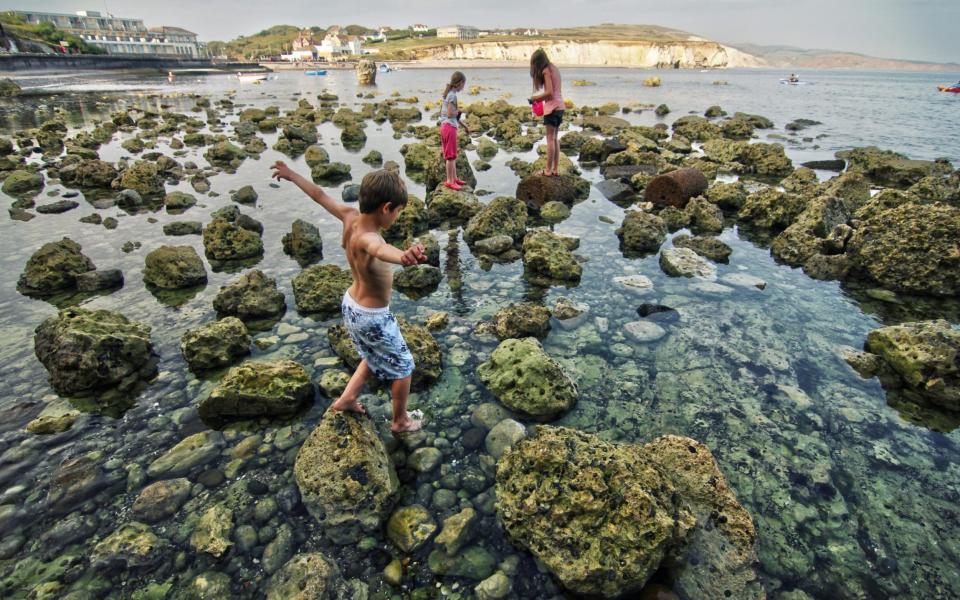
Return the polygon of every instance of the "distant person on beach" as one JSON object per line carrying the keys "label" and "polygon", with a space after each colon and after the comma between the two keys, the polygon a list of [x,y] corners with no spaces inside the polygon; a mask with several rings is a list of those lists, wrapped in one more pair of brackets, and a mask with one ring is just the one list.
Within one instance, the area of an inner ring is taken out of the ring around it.
{"label": "distant person on beach", "polygon": [[456,166],[456,161],[458,153],[458,131],[460,126],[469,133],[465,124],[461,120],[462,113],[458,107],[457,92],[463,91],[466,80],[465,75],[459,71],[455,71],[452,75],[444,90],[441,105],[441,118],[440,133],[443,156],[445,161],[446,177],[445,186],[458,192],[466,182],[457,177]]}
{"label": "distant person on beach", "polygon": [[174,82],[176,78],[174,73],[171,70],[168,74],[167,79],[168,77],[168,82],[172,83]]}
{"label": "distant person on beach", "polygon": [[416,431],[423,427],[416,410],[413,414],[406,412],[414,364],[414,359],[400,331],[398,322],[389,307],[393,278],[392,264],[408,266],[427,261],[422,244],[414,244],[404,252],[386,243],[379,232],[394,223],[407,201],[407,190],[398,173],[390,170],[378,170],[368,173],[361,182],[359,194],[359,210],[336,201],[321,188],[293,171],[283,161],[277,161],[272,167],[275,179],[291,181],[324,209],[343,223],[342,242],[354,282],[344,294],[341,307],[344,324],[354,346],[362,359],[341,395],[331,406],[334,410],[366,413],[365,407],[357,400],[365,383],[371,376],[391,382],[393,416],[391,430],[396,433]]}
{"label": "distant person on beach", "polygon": [[795,75],[797,74],[791,74],[788,80],[791,82],[799,82],[799,78]]}
{"label": "distant person on beach", "polygon": [[547,176],[559,176],[558,166],[559,158],[558,130],[562,120],[565,107],[561,89],[561,78],[559,70],[555,65],[551,63],[544,50],[540,48],[533,53],[530,60],[530,75],[533,81],[534,94],[528,99],[532,103],[543,101],[543,119],[546,131],[546,166],[540,174]]}

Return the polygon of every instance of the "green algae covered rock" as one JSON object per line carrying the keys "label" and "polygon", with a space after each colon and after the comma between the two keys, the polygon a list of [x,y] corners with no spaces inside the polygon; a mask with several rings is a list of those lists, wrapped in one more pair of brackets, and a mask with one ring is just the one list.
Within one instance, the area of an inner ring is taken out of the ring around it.
{"label": "green algae covered rock", "polygon": [[867,351],[880,357],[892,368],[907,387],[929,403],[953,411],[960,411],[960,333],[952,328],[949,322],[942,320],[907,323],[875,329],[868,334],[865,346]]}
{"label": "green algae covered rock", "polygon": [[395,222],[387,229],[383,231],[383,238],[389,242],[402,241],[419,235],[429,230],[427,207],[423,200],[415,196],[408,195],[408,200]]}
{"label": "green algae covered rock", "polygon": [[311,175],[314,182],[321,185],[328,186],[336,185],[344,181],[351,179],[351,166],[341,162],[328,162],[317,164],[311,168]]}
{"label": "green algae covered rock", "polygon": [[442,279],[442,271],[437,267],[426,264],[421,264],[404,267],[395,271],[393,284],[396,289],[408,289],[419,290],[431,288],[435,289],[439,284]]}
{"label": "green algae covered rock", "polygon": [[305,313],[322,313],[331,314],[339,311],[343,296],[347,289],[352,285],[353,281],[350,271],[340,268],[335,265],[326,264],[324,265],[315,265],[303,270],[293,280],[292,286],[298,311]]}
{"label": "green algae covered rock", "polygon": [[583,268],[570,251],[568,241],[564,238],[552,232],[544,230],[535,230],[527,233],[523,240],[522,251],[523,261],[528,277],[535,281],[550,282],[558,281],[564,283],[579,283]]}
{"label": "green algae covered rock", "polygon": [[231,538],[233,527],[233,511],[224,504],[215,504],[204,512],[190,538],[190,546],[198,553],[205,553],[217,558],[223,556],[233,545]]}
{"label": "green algae covered rock", "polygon": [[266,600],[316,600],[337,599],[346,600],[353,597],[350,586],[344,581],[335,561],[320,553],[299,553],[285,563],[283,567],[272,575],[267,584],[266,593]]}
{"label": "green algae covered rock", "polygon": [[[415,366],[411,386],[415,391],[424,389],[439,379],[442,373],[443,365],[442,353],[439,344],[426,327],[414,324],[402,319],[398,319],[400,330],[405,342],[413,355]],[[332,349],[350,369],[355,369],[361,361],[360,357],[342,324],[337,324],[327,329],[328,340]]]}
{"label": "green algae covered rock", "polygon": [[10,173],[3,182],[2,191],[7,194],[13,196],[19,196],[28,194],[32,194],[41,190],[44,186],[44,179],[41,174],[23,170],[17,170]]}
{"label": "green algae covered rock", "polygon": [[93,311],[79,308],[62,309],[57,315],[45,320],[35,331],[35,353],[50,375],[51,384],[60,393],[69,394],[111,387],[127,388],[140,378],[152,375],[156,370],[156,358],[150,339],[150,327],[127,319],[121,314],[105,310]]}
{"label": "green algae covered rock", "polygon": [[807,206],[808,201],[802,196],[779,191],[773,188],[766,188],[748,195],[738,213],[738,217],[741,221],[748,222],[757,227],[765,229],[781,230],[785,229],[794,222]]}
{"label": "green algae covered rock", "polygon": [[467,548],[454,557],[441,550],[434,550],[428,557],[427,566],[434,574],[443,576],[458,577],[478,581],[488,578],[497,568],[497,557],[483,546],[472,546]]}
{"label": "green algae covered rock", "polygon": [[188,474],[194,469],[206,464],[219,455],[224,444],[224,439],[222,433],[216,431],[206,430],[187,436],[148,465],[147,473],[151,478],[161,479],[184,476]]}
{"label": "green algae covered rock", "polygon": [[469,507],[447,518],[443,522],[441,531],[433,541],[436,545],[444,548],[448,555],[453,556],[471,539],[474,533],[474,526],[477,521],[477,511]]}
{"label": "green algae covered rock", "polygon": [[548,356],[535,338],[506,339],[494,350],[489,360],[478,367],[477,372],[480,379],[508,409],[542,420],[549,420],[568,410],[576,403],[579,394],[575,383],[570,379],[557,362]]}
{"label": "green algae covered rock", "polygon": [[960,237],[960,208],[938,204],[928,205],[904,204],[892,209],[880,211],[861,224],[854,232],[848,244],[848,251],[858,268],[883,287],[891,290],[938,296],[954,296],[960,293],[960,258],[957,251],[957,241]]}
{"label": "green algae covered rock", "polygon": [[732,250],[728,245],[715,237],[701,236],[677,235],[672,240],[674,247],[681,248],[689,248],[701,256],[716,262],[727,262]]}
{"label": "green algae covered rock", "polygon": [[322,525],[325,535],[336,544],[350,544],[373,532],[379,531],[390,512],[399,483],[393,464],[371,419],[354,413],[328,410],[300,448],[294,466],[294,474],[304,504],[311,515]]}
{"label": "green algae covered rock", "polygon": [[[224,600],[232,597],[230,576],[225,573],[212,570],[207,570],[198,574],[181,587],[176,600]],[[155,598],[165,598],[168,591],[164,590],[155,596],[145,596],[141,598],[133,597],[139,600],[155,600]]]}
{"label": "green algae covered rock", "polygon": [[518,338],[535,337],[542,340],[549,333],[551,313],[547,308],[531,303],[520,303],[511,305],[500,310],[492,318],[490,322],[490,329],[501,341],[510,338]]}
{"label": "green algae covered rock", "polygon": [[236,281],[221,288],[213,302],[213,306],[219,315],[230,316],[236,316],[242,319],[252,319],[276,317],[282,314],[286,307],[284,294],[278,290],[276,280],[265,275],[262,271],[254,269],[244,274]]}
{"label": "green algae covered rock", "polygon": [[[427,190],[432,190],[446,180],[445,162],[438,148],[436,148],[431,160],[427,164],[423,174],[423,182]],[[475,188],[477,181],[473,170],[462,148],[458,153],[455,165],[458,178],[466,182],[468,187]],[[417,178],[411,176],[412,180]]]}
{"label": "green algae covered rock", "polygon": [[652,253],[657,251],[666,238],[667,227],[663,219],[656,215],[642,211],[627,211],[620,227],[616,232],[621,241],[621,247],[625,252],[638,253]]}
{"label": "green algae covered rock", "polygon": [[268,363],[250,362],[231,368],[213,391],[200,402],[199,415],[206,419],[241,418],[264,416],[276,416],[293,414],[314,398],[315,388],[308,374],[300,364],[290,360],[282,360]]}
{"label": "green algae covered rock", "polygon": [[246,152],[241,148],[228,141],[221,141],[209,147],[204,156],[212,165],[222,167],[235,167],[247,157]]}
{"label": "green algae covered rock", "polygon": [[91,562],[95,567],[106,570],[120,568],[130,570],[154,566],[161,558],[166,543],[156,536],[148,525],[136,521],[132,521],[123,525],[94,546],[90,558]]}
{"label": "green algae covered rock", "polygon": [[482,210],[482,206],[474,194],[466,190],[456,191],[439,184],[428,198],[427,206],[428,222],[431,227],[436,227],[446,223],[450,225],[465,225],[473,217]]}
{"label": "green algae covered rock", "polygon": [[527,210],[523,202],[514,198],[502,196],[494,199],[471,218],[464,230],[463,237],[468,244],[472,244],[479,240],[489,238],[496,235],[508,235],[515,241],[520,241],[526,233]]}
{"label": "green algae covered rock", "polygon": [[259,256],[263,254],[263,245],[261,237],[255,232],[245,228],[241,224],[231,222],[224,218],[215,218],[203,229],[203,241],[206,258],[213,260],[235,260]]}
{"label": "green algae covered rock", "polygon": [[196,198],[192,195],[184,192],[175,191],[167,194],[164,198],[164,206],[169,211],[183,211],[197,204]]}
{"label": "green algae covered rock", "polygon": [[819,196],[811,201],[807,207],[794,222],[775,238],[771,244],[772,254],[789,265],[796,266],[803,265],[811,257],[827,249],[827,237],[838,227],[846,225],[851,216],[842,198],[832,196]]}
{"label": "green algae covered rock", "polygon": [[498,461],[496,478],[497,514],[508,536],[514,544],[529,549],[570,592],[611,598],[641,589],[673,549],[684,540],[695,523],[693,515],[682,505],[668,476],[649,460],[638,453],[636,446],[611,444],[589,434],[565,428],[539,427],[534,436],[519,442]]}
{"label": "green algae covered rock", "polygon": [[227,366],[244,356],[250,354],[251,338],[244,323],[236,317],[226,317],[218,321],[187,330],[182,337],[180,345],[181,352],[191,369],[199,371]]}
{"label": "green algae covered rock", "polygon": [[322,240],[318,228],[314,225],[298,218],[293,223],[291,232],[283,236],[282,243],[284,252],[292,257],[302,266],[307,265],[322,259]]}
{"label": "green algae covered rock", "polygon": [[705,259],[689,248],[680,247],[662,250],[659,263],[663,272],[672,277],[696,277],[702,279],[712,280],[716,278],[716,268]]}
{"label": "green algae covered rock", "polygon": [[163,246],[150,252],[145,259],[145,266],[143,272],[143,279],[146,284],[163,289],[178,289],[202,284],[208,281],[204,263],[192,246]]}
{"label": "green algae covered rock", "polygon": [[418,504],[398,508],[390,517],[387,523],[386,537],[404,552],[411,553],[428,541],[438,528],[429,510]]}
{"label": "green algae covered rock", "polygon": [[186,477],[153,482],[142,490],[135,501],[131,509],[132,515],[139,520],[147,522],[155,522],[160,521],[174,514],[190,496],[191,483]]}
{"label": "green algae covered rock", "polygon": [[155,163],[149,161],[141,160],[129,166],[121,173],[119,178],[112,184],[122,190],[134,190],[143,197],[152,197],[163,196],[165,192],[163,179]]}
{"label": "green algae covered rock", "polygon": [[81,252],[81,246],[65,236],[62,240],[45,244],[33,254],[27,262],[18,280],[17,290],[26,295],[48,296],[56,293],[76,289],[77,275],[96,270],[95,263]]}
{"label": "green algae covered rock", "polygon": [[881,186],[902,189],[906,189],[931,174],[934,165],[932,161],[912,160],[902,154],[870,146],[837,152],[836,157],[847,161],[847,167],[849,171],[861,173],[873,183]]}
{"label": "green algae covered rock", "polygon": [[672,125],[673,135],[679,135],[692,141],[699,141],[704,142],[708,140],[721,137],[722,133],[720,126],[703,117],[694,115],[689,115],[677,119]]}
{"label": "green algae covered rock", "polygon": [[735,173],[766,179],[778,180],[789,175],[793,172],[792,163],[785,153],[783,146],[779,144],[751,143],[744,141],[733,141],[726,139],[712,139],[704,143],[703,150],[708,160],[730,166]]}

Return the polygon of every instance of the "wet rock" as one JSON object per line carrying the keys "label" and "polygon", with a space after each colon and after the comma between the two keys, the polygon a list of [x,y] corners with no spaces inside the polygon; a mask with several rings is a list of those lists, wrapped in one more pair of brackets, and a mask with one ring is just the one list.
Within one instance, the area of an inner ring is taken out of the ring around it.
{"label": "wet rock", "polygon": [[552,201],[544,204],[540,211],[540,218],[547,223],[557,223],[561,222],[570,216],[571,212],[567,205],[556,201]]}
{"label": "wet rock", "polygon": [[912,160],[904,155],[870,146],[837,152],[836,157],[847,161],[847,170],[861,173],[874,184],[886,187],[891,187],[899,189],[906,189],[931,173],[934,163],[930,161]]}
{"label": "wet rock", "polygon": [[147,468],[147,473],[150,477],[158,479],[180,477],[189,474],[192,470],[209,462],[218,456],[224,444],[223,436],[217,431],[202,431],[186,437],[169,450],[153,461]]}
{"label": "wet rock", "polygon": [[410,195],[407,204],[401,211],[397,219],[383,234],[385,240],[392,242],[401,241],[422,234],[429,230],[428,217],[426,205],[420,198]]}
{"label": "wet rock", "polygon": [[509,409],[537,419],[549,420],[570,409],[577,401],[579,394],[577,387],[557,362],[548,356],[535,338],[505,340],[494,350],[489,360],[478,367],[477,373],[481,381],[501,403]]}
{"label": "wet rock", "polygon": [[202,233],[203,226],[201,222],[197,221],[179,221],[175,222],[167,223],[163,225],[163,234],[171,236],[198,235]]}
{"label": "wet rock", "polygon": [[190,546],[198,553],[205,553],[217,558],[223,556],[233,545],[231,538],[233,527],[233,511],[223,504],[215,504],[204,512],[190,538]]}
{"label": "wet rock", "polygon": [[624,330],[628,337],[639,343],[649,343],[658,340],[667,334],[665,329],[656,323],[648,321],[635,321],[624,324]]}
{"label": "wet rock", "polygon": [[338,399],[345,389],[351,377],[350,374],[340,370],[328,369],[323,372],[319,384],[320,389],[329,399]]}
{"label": "wet rock", "polygon": [[960,345],[960,334],[945,320],[915,322],[875,329],[868,334],[865,349],[869,352],[878,356],[898,375],[904,386],[913,391],[928,403],[953,411],[960,410]]}
{"label": "wet rock", "polygon": [[314,182],[320,185],[329,186],[333,186],[352,178],[350,166],[344,163],[338,162],[332,162],[328,163],[321,163],[311,168],[311,175]]}
{"label": "wet rock", "polygon": [[708,118],[716,118],[726,116],[727,114],[720,106],[716,105],[712,105],[705,111],[704,116]]}
{"label": "wet rock", "polygon": [[230,576],[225,573],[209,570],[200,573],[182,586],[178,600],[223,600],[232,596]]}
{"label": "wet rock", "polygon": [[690,229],[695,233],[708,233],[717,234],[723,232],[723,215],[721,209],[716,205],[707,200],[701,196],[690,199],[683,211],[688,215]]}
{"label": "wet rock", "polygon": [[9,78],[2,78],[0,81],[0,96],[5,97],[10,97],[19,95],[22,91],[19,85],[18,85]]}
{"label": "wet rock", "polygon": [[691,236],[683,234],[675,236],[672,240],[674,247],[681,248],[689,248],[701,256],[715,262],[727,263],[732,250],[727,244],[714,237],[702,236]]}
{"label": "wet rock", "polygon": [[754,288],[761,290],[765,289],[767,284],[763,279],[743,273],[734,273],[723,276],[722,281],[725,283],[739,287]]}
{"label": "wet rock", "polygon": [[663,220],[657,215],[641,211],[627,211],[620,228],[616,232],[621,241],[621,248],[625,251],[637,253],[651,253],[657,251],[666,238],[667,228]]}
{"label": "wet rock", "polygon": [[117,569],[130,570],[152,567],[161,559],[165,544],[160,538],[156,536],[148,525],[136,521],[132,521],[123,525],[93,547],[90,557],[91,563],[95,568],[102,570],[113,570]]}
{"label": "wet rock", "polygon": [[764,229],[783,230],[793,223],[797,218],[807,207],[807,201],[803,196],[778,191],[772,188],[767,188],[748,195],[738,213],[738,218],[742,221],[747,222]]}
{"label": "wet rock", "polygon": [[56,316],[48,318],[37,328],[34,341],[36,355],[50,374],[51,385],[60,393],[69,394],[116,386],[124,389],[133,385],[139,378],[152,375],[156,369],[155,355],[150,340],[150,327],[139,323],[129,321],[121,314],[105,310],[92,311],[79,308],[62,309]]}
{"label": "wet rock", "polygon": [[121,190],[134,190],[143,197],[156,197],[163,196],[165,192],[163,179],[155,163],[148,161],[140,160],[124,169],[119,178],[112,183],[114,187]]}
{"label": "wet rock", "polygon": [[263,243],[259,234],[244,227],[240,224],[238,216],[238,223],[233,223],[223,218],[215,218],[203,229],[203,240],[206,258],[213,260],[235,260],[259,256],[263,254]]}
{"label": "wet rock", "polygon": [[304,368],[290,359],[267,363],[250,362],[231,368],[213,391],[199,404],[199,413],[202,418],[215,420],[266,416],[270,417],[293,414],[314,399],[315,388]]}
{"label": "wet rock", "polygon": [[427,563],[430,570],[436,575],[454,577],[460,577],[477,581],[485,579],[493,573],[497,565],[497,558],[486,549],[480,546],[471,546],[455,557],[451,557],[441,550],[434,550],[428,557]]}
{"label": "wet rock", "polygon": [[619,180],[613,179],[605,179],[594,185],[606,199],[621,206],[628,206],[636,201],[637,197],[635,190],[629,185]]}
{"label": "wet rock", "polygon": [[688,115],[678,119],[672,124],[672,128],[674,135],[680,135],[692,141],[697,141],[704,142],[708,140],[718,138],[722,136],[721,128],[704,117],[692,115]]}
{"label": "wet rock", "polygon": [[332,314],[338,312],[345,292],[353,284],[351,272],[333,265],[328,264],[312,266],[304,270],[294,278],[292,283],[297,309],[304,313],[321,313]]}
{"label": "wet rock", "polygon": [[396,271],[394,275],[394,287],[400,289],[417,289],[436,288],[442,279],[442,273],[440,269],[431,265],[423,264],[405,267]]}
{"label": "wet rock", "polygon": [[711,185],[704,194],[707,199],[718,206],[723,210],[736,212],[742,207],[748,195],[743,183],[736,181],[737,182],[727,183],[717,182]]}
{"label": "wet rock", "polygon": [[390,517],[387,523],[386,534],[387,538],[405,553],[411,553],[426,543],[436,530],[437,526],[430,512],[420,504],[398,508]]}
{"label": "wet rock", "polygon": [[956,240],[960,238],[960,208],[938,204],[929,205],[904,204],[895,208],[881,211],[865,220],[855,231],[848,244],[848,252],[855,264],[869,277],[887,289],[940,296],[954,296],[960,293],[960,269],[957,265]]}
{"label": "wet rock", "polygon": [[82,455],[64,460],[52,475],[50,481],[50,485],[46,500],[47,505],[53,513],[59,514],[68,512],[94,495],[106,485],[106,477],[101,467],[89,456]]}
{"label": "wet rock", "polygon": [[166,195],[164,199],[164,204],[167,211],[183,211],[197,204],[196,198],[193,195],[182,192],[176,191]]}
{"label": "wet rock", "polygon": [[571,207],[577,199],[577,191],[573,177],[567,176],[556,176],[530,175],[519,182],[516,192],[516,198],[523,202],[535,212],[548,202],[555,201],[561,202]]}
{"label": "wet rock", "polygon": [[469,221],[463,232],[464,239],[468,244],[472,244],[480,240],[502,235],[510,236],[513,241],[521,241],[526,231],[527,212],[524,203],[518,199],[502,196],[494,199],[475,214]]}
{"label": "wet rock", "polygon": [[742,175],[750,175],[764,179],[773,179],[778,180],[790,174],[793,170],[792,162],[785,154],[783,146],[779,144],[751,143],[746,141],[733,141],[725,139],[712,139],[704,143],[703,150],[707,159],[711,161],[727,165],[736,173]]}
{"label": "wet rock", "polygon": [[[442,355],[440,347],[435,339],[425,327],[410,323],[403,319],[398,319],[401,333],[414,358],[415,368],[411,385],[413,390],[423,390],[438,379],[442,373]],[[348,335],[342,323],[328,328],[327,332],[328,340],[333,350],[350,369],[356,369],[361,360]]]}
{"label": "wet rock", "polygon": [[425,320],[424,325],[429,331],[437,331],[445,329],[449,323],[449,314],[442,311],[433,314]]}
{"label": "wet rock", "polygon": [[291,232],[283,236],[282,241],[284,252],[297,260],[302,267],[322,259],[322,240],[318,228],[314,225],[301,219],[296,219],[292,226]]}
{"label": "wet rock", "polygon": [[149,523],[161,521],[175,514],[189,497],[191,485],[190,481],[184,477],[175,479],[159,481],[149,485],[140,492],[131,509],[132,516],[137,520]]}
{"label": "wet rock", "polygon": [[378,150],[372,150],[360,160],[365,163],[372,166],[379,167],[383,164],[383,156]]}
{"label": "wet rock", "polygon": [[243,322],[235,317],[226,317],[218,321],[187,330],[181,338],[180,349],[191,370],[199,371],[227,366],[250,353],[251,339]]}
{"label": "wet rock", "polygon": [[527,233],[523,240],[522,251],[524,266],[528,273],[528,277],[532,275],[534,279],[578,283],[582,274],[582,267],[570,251],[568,242],[562,237],[554,233],[544,230],[534,230]]}
{"label": "wet rock", "polygon": [[351,184],[344,187],[341,194],[342,201],[346,203],[353,203],[359,201],[360,188],[361,188],[360,184]]}
{"label": "wet rock", "polygon": [[211,165],[226,168],[234,168],[240,164],[247,156],[243,148],[237,146],[228,141],[221,141],[209,147],[203,156],[209,161]]}
{"label": "wet rock", "polygon": [[445,223],[452,225],[463,225],[468,223],[474,215],[478,214],[483,207],[473,193],[465,190],[457,191],[449,189],[441,184],[437,186],[429,197],[427,205],[428,224],[432,227],[438,227]]}
{"label": "wet rock", "polygon": [[123,286],[124,280],[122,272],[117,269],[112,269],[108,270],[102,270],[90,271],[76,275],[76,282],[77,290],[81,292],[90,292],[106,290],[118,288]]}
{"label": "wet rock", "polygon": [[328,410],[300,448],[294,467],[294,473],[304,504],[312,516],[320,522],[326,535],[336,544],[351,544],[371,532],[378,531],[390,512],[399,483],[392,462],[370,418],[352,413]]}
{"label": "wet rock", "polygon": [[701,279],[712,280],[716,278],[716,268],[692,250],[685,248],[664,249],[660,255],[660,267],[668,275],[676,277],[696,277]]}
{"label": "wet rock", "polygon": [[41,174],[23,170],[15,170],[8,175],[4,181],[1,189],[6,194],[13,196],[21,196],[38,192],[44,187],[44,179]]}
{"label": "wet rock", "polygon": [[214,300],[213,305],[218,314],[223,316],[232,315],[244,319],[272,318],[281,315],[286,309],[284,294],[278,290],[275,279],[267,277],[262,271],[254,269],[246,273],[235,282],[221,288]]}
{"label": "wet rock", "polygon": [[56,202],[40,205],[35,208],[36,212],[42,214],[59,214],[73,209],[79,206],[78,202],[70,200],[61,200]]}
{"label": "wet rock", "polygon": [[[845,227],[852,215],[841,198],[832,196],[819,196],[811,201],[806,208],[789,227],[776,237],[771,244],[771,251],[774,256],[793,266],[803,265],[811,256],[827,249],[827,237],[839,226]],[[837,252],[844,252],[842,245]]]}
{"label": "wet rock", "polygon": [[502,254],[513,248],[514,244],[514,239],[508,235],[493,235],[495,236],[477,240],[473,244],[473,250],[479,254],[498,255]]}
{"label": "wet rock", "polygon": [[627,120],[617,117],[602,115],[591,115],[582,117],[582,125],[584,129],[599,131],[605,135],[609,135],[615,133],[620,130],[629,128],[630,124]]}
{"label": "wet rock", "polygon": [[509,595],[512,590],[512,583],[508,576],[501,571],[497,571],[489,577],[480,582],[474,589],[477,600],[499,600]]}
{"label": "wet rock", "polygon": [[520,303],[511,305],[500,310],[492,318],[489,325],[491,330],[501,341],[510,338],[518,338],[535,337],[539,339],[544,339],[550,330],[550,311],[544,307],[530,303]]}
{"label": "wet rock", "polygon": [[305,149],[304,158],[307,165],[312,168],[318,165],[329,163],[329,155],[325,149],[318,145],[313,145]]}
{"label": "wet rock", "polygon": [[32,255],[28,260],[18,281],[17,288],[23,294],[45,297],[59,292],[73,290],[76,286],[76,277],[80,274],[96,270],[93,262],[81,252],[81,246],[65,236],[62,240],[45,244]]}
{"label": "wet rock", "polygon": [[359,85],[375,85],[376,81],[377,68],[376,63],[370,60],[365,59],[358,61],[355,69],[357,76],[357,81]]}
{"label": "wet rock", "polygon": [[140,193],[132,189],[120,190],[116,197],[116,205],[122,209],[129,212],[136,212],[144,206],[144,201]]}
{"label": "wet rock", "polygon": [[345,598],[356,597],[348,593],[349,587],[343,580],[335,561],[320,553],[299,553],[291,559],[269,579],[266,589],[266,600],[308,600],[332,598]]}
{"label": "wet rock", "polygon": [[180,289],[206,283],[207,277],[204,263],[192,246],[163,246],[148,253],[145,259],[145,266],[143,272],[143,279],[146,284],[162,289]]}
{"label": "wet rock", "polygon": [[63,432],[69,430],[81,415],[68,401],[62,399],[46,405],[39,415],[28,423],[25,428],[29,432],[38,435],[49,435]]}
{"label": "wet rock", "polygon": [[455,556],[463,546],[470,542],[474,534],[474,527],[478,520],[476,511],[472,508],[466,508],[456,514],[451,516],[444,520],[440,534],[434,540],[435,545],[442,547],[449,556]]}
{"label": "wet rock", "polygon": [[261,560],[265,573],[272,574],[278,571],[294,554],[293,545],[293,532],[291,527],[285,523],[279,527],[276,537],[268,543],[264,549]]}
{"label": "wet rock", "polygon": [[843,171],[846,167],[846,161],[838,159],[836,160],[819,160],[809,161],[802,163],[802,166],[810,169],[819,170],[823,170],[839,172]]}

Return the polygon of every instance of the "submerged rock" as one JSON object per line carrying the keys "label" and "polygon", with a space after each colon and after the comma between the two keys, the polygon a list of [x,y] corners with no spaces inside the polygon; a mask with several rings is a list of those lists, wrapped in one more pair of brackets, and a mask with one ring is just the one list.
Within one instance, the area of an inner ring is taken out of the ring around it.
{"label": "submerged rock", "polygon": [[232,315],[244,319],[252,319],[276,317],[282,314],[286,308],[284,295],[278,290],[275,279],[267,277],[262,271],[254,269],[244,274],[236,281],[221,288],[213,302],[213,308],[222,316]]}
{"label": "submerged rock", "polygon": [[390,517],[387,523],[386,532],[386,537],[405,553],[411,553],[426,543],[436,530],[437,526],[430,512],[421,505],[412,505],[397,509]]}
{"label": "submerged rock", "polygon": [[293,223],[291,232],[283,236],[282,243],[284,252],[294,258],[302,267],[322,259],[322,252],[323,248],[322,241],[318,228],[314,225],[298,218]]}
{"label": "submerged rock", "polygon": [[549,420],[569,410],[577,401],[579,394],[576,384],[569,378],[557,362],[548,356],[535,338],[511,339],[503,341],[491,355],[490,360],[479,366],[477,372],[480,379],[506,408],[538,419]]}
{"label": "submerged rock", "polygon": [[90,555],[91,565],[101,570],[134,570],[153,566],[159,562],[166,544],[162,539],[155,535],[148,525],[135,521],[131,521],[123,525],[94,546]]}
{"label": "submerged rock", "polygon": [[65,236],[62,240],[45,244],[33,254],[27,262],[17,284],[17,290],[26,295],[47,296],[60,292],[76,289],[76,276],[97,269],[91,259],[82,254],[80,245]]}
{"label": "submerged rock", "polygon": [[111,269],[109,270],[102,270],[90,271],[77,275],[76,280],[77,290],[81,292],[92,292],[118,288],[123,286],[124,280],[122,272],[117,269]]}
{"label": "submerged rock", "polygon": [[197,204],[196,198],[192,195],[184,192],[175,191],[168,194],[164,197],[164,206],[169,211],[183,211]]}
{"label": "submerged rock", "polygon": [[366,597],[366,595],[356,595],[354,588],[344,581],[335,561],[320,553],[298,553],[272,575],[267,584],[266,591],[266,600],[307,600],[342,599]]}
{"label": "submerged rock", "polygon": [[690,248],[681,248],[664,249],[660,255],[660,267],[668,275],[676,277],[696,277],[702,279],[712,280],[716,278],[716,268]]}
{"label": "submerged rock", "polygon": [[105,310],[92,311],[80,308],[63,309],[55,316],[48,318],[35,330],[35,353],[49,373],[52,386],[60,393],[69,394],[111,387],[129,388],[140,378],[150,376],[156,372],[156,356],[150,341],[150,327],[139,323],[129,321],[121,314]]}
{"label": "submerged rock", "polygon": [[378,531],[390,512],[399,483],[393,464],[370,418],[349,412],[328,410],[300,448],[294,466],[294,475],[305,506],[312,516],[320,522],[327,537],[337,544],[352,544],[367,534]]}
{"label": "submerged rock", "polygon": [[161,521],[173,515],[188,498],[190,494],[191,483],[186,477],[160,481],[149,485],[140,492],[131,509],[131,513],[136,519],[150,523]]}
{"label": "submerged rock", "polygon": [[233,529],[233,511],[223,504],[215,504],[204,512],[190,537],[190,545],[198,554],[205,553],[215,558],[219,558],[229,551],[233,544],[231,537]]}
{"label": "submerged rock", "polygon": [[227,366],[244,356],[250,354],[251,339],[246,327],[237,317],[226,317],[218,321],[187,330],[181,338],[180,349],[190,368],[199,371]]}
{"label": "submerged rock", "polygon": [[794,222],[799,215],[806,209],[808,200],[799,195],[779,191],[773,188],[767,188],[748,195],[738,213],[738,217],[741,221],[749,222],[757,227],[766,229],[781,230],[785,229]]}
{"label": "submerged rock", "polygon": [[188,436],[150,463],[147,469],[147,473],[150,477],[161,479],[185,476],[194,469],[206,464],[219,455],[224,443],[223,435],[219,432],[206,430]]}
{"label": "submerged rock", "polygon": [[199,404],[199,415],[205,419],[244,418],[264,416],[270,417],[294,414],[314,398],[315,388],[304,368],[299,364],[289,359],[276,362],[266,363],[250,362],[231,368],[213,391]]}
{"label": "submerged rock", "polygon": [[312,266],[304,270],[294,278],[292,283],[297,309],[304,313],[321,313],[332,314],[339,311],[344,294],[353,282],[352,275],[349,271],[330,264]]}
{"label": "submerged rock", "polygon": [[152,251],[146,256],[143,277],[144,283],[163,289],[180,289],[206,283],[207,277],[204,263],[192,246],[164,246]]}

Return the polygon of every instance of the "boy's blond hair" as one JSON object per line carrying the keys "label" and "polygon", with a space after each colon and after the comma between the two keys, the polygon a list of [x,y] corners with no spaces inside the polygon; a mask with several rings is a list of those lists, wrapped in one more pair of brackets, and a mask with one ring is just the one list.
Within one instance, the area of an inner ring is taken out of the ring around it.
{"label": "boy's blond hair", "polygon": [[398,172],[393,170],[380,169],[369,173],[362,179],[359,194],[359,209],[361,213],[372,213],[378,210],[383,204],[387,204],[391,210],[407,204],[407,192],[406,187]]}

